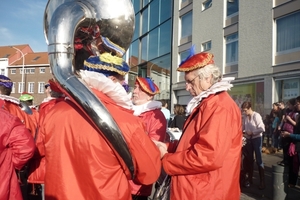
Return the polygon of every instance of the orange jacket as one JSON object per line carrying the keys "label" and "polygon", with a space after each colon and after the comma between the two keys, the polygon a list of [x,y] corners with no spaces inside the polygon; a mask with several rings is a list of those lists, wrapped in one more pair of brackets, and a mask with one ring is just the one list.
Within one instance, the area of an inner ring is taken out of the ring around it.
{"label": "orange jacket", "polygon": [[220,93],[211,95],[203,100],[193,111],[186,121],[183,134],[175,153],[166,153],[162,161],[163,167],[167,174],[171,175],[171,200],[181,200],[185,199],[192,200],[197,200],[201,199],[210,200],[240,200],[240,190],[239,181],[241,158],[242,139],[241,118],[241,113],[235,102],[230,97],[226,91]]}
{"label": "orange jacket", "polygon": [[21,123],[20,119],[12,115],[5,110],[0,108],[0,146],[0,175],[1,179],[0,184],[0,200],[23,200],[22,196],[19,183],[17,179],[17,176],[15,171],[16,169],[20,170],[25,164],[33,155],[35,147],[33,138],[27,128]]}
{"label": "orange jacket", "polygon": [[[34,156],[30,161],[29,166],[29,173],[28,182],[31,183],[43,184],[44,183],[45,169],[45,157],[40,155],[39,151],[37,149]],[[42,121],[42,120],[46,115],[53,107],[55,104],[59,102],[64,100],[64,98],[55,98],[41,104],[40,103],[39,112],[39,120]],[[41,143],[39,144],[43,144],[43,138],[39,136],[39,133],[37,133],[36,138],[36,144]],[[39,124],[40,122],[38,123],[38,127],[40,126]]]}
{"label": "orange jacket", "polygon": [[[58,103],[46,116],[41,124],[39,133],[43,138],[44,144],[38,142],[37,146],[41,155],[45,155],[46,161],[45,188],[45,197],[55,199],[94,199],[127,200],[131,199],[130,185],[128,179],[129,171],[122,161],[121,164],[116,156],[117,156],[105,140],[86,119],[80,110],[66,100]],[[120,128],[132,154],[135,166],[136,172],[135,180],[142,184],[151,184],[156,181],[160,173],[161,164],[160,159],[160,153],[155,145],[149,138],[145,132],[142,122],[137,117],[133,116],[132,112],[115,104],[112,100],[102,93],[97,91],[94,91],[113,117]]]}

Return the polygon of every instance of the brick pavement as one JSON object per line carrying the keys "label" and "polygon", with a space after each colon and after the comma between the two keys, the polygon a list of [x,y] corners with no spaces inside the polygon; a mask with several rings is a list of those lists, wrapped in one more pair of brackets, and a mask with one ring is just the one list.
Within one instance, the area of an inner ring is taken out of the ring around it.
{"label": "brick pavement", "polygon": [[[258,189],[259,183],[259,174],[256,165],[255,165],[254,169],[253,180],[253,184],[250,188],[246,188],[242,187],[242,192],[240,200],[272,200],[273,193],[272,186],[273,188],[272,179],[272,165],[276,165],[277,163],[283,159],[282,152],[281,153],[269,154],[265,154],[264,152],[262,157],[265,167],[265,177],[266,187],[263,191]],[[286,198],[281,200],[299,200],[300,198],[300,181],[298,181],[298,185],[294,188],[288,188],[288,191],[286,195]]]}

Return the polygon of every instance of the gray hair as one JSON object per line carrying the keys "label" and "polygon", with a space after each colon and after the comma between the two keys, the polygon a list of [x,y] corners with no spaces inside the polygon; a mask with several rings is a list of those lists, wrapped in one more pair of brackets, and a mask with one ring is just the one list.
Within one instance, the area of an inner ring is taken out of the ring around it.
{"label": "gray hair", "polygon": [[222,79],[222,74],[219,68],[220,67],[218,67],[214,64],[209,64],[204,67],[197,70],[196,73],[199,75],[200,79],[207,78],[212,76],[211,83],[212,85],[218,82]]}

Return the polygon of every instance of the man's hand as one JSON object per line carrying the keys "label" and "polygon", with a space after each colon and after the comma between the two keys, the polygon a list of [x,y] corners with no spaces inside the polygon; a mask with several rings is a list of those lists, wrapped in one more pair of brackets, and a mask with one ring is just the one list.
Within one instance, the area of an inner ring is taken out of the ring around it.
{"label": "man's hand", "polygon": [[168,153],[166,144],[165,143],[154,140],[152,140],[156,145],[158,148],[161,154],[161,158],[163,158],[163,156],[167,153]]}

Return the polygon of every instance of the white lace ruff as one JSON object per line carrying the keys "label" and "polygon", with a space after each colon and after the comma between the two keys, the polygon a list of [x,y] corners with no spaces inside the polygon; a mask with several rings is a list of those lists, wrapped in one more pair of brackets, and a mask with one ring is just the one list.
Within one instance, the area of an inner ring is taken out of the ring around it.
{"label": "white lace ruff", "polygon": [[207,97],[212,94],[214,94],[218,92],[230,90],[231,86],[232,88],[233,86],[230,82],[234,80],[236,78],[232,77],[227,77],[225,78],[224,78],[220,81],[211,86],[210,88],[205,91],[201,92],[199,95],[191,99],[187,106],[186,111],[187,114],[191,114],[194,108],[197,107],[202,100],[202,99]]}
{"label": "white lace ruff", "polygon": [[137,116],[138,116],[143,113],[149,111],[157,109],[161,109],[162,105],[162,103],[158,101],[153,100],[151,101],[150,101],[144,104],[140,105],[133,105],[134,115]]}
{"label": "white lace ruff", "polygon": [[132,103],[130,97],[126,92],[122,85],[120,83],[116,82],[116,83],[111,80],[104,75],[100,73],[88,71],[81,70],[80,73],[82,80],[90,87],[102,92],[110,98],[118,105],[131,110],[132,108]]}

